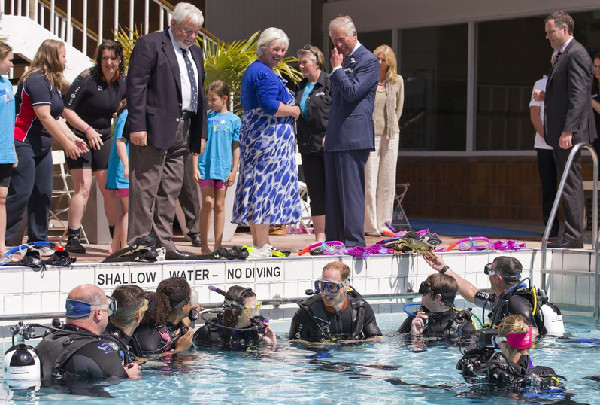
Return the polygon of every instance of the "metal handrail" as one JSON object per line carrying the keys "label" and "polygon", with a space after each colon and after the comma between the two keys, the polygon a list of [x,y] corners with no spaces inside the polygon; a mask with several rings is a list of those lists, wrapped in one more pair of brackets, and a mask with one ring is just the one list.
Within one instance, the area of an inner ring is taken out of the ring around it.
{"label": "metal handrail", "polygon": [[[46,313],[32,313],[26,314],[0,315],[0,322],[19,321],[43,319],[64,318],[66,314],[63,312],[50,312]],[[421,294],[414,292],[408,292],[406,293],[376,294],[360,294],[364,299],[371,300],[400,299],[405,299],[407,300],[419,297]],[[266,299],[262,300],[263,305],[271,305],[276,308],[283,304],[296,303],[307,298],[307,296],[290,298],[281,298],[276,296],[271,299]],[[218,303],[199,303],[204,308],[209,309],[213,309],[222,307],[222,304]]]}
{"label": "metal handrail", "polygon": [[599,258],[600,246],[600,242],[598,238],[599,231],[598,226],[598,158],[594,149],[591,145],[584,142],[581,142],[574,146],[570,153],[559,185],[550,215],[547,222],[541,245],[541,259],[542,281],[542,287],[547,290],[546,281],[547,275],[546,271],[547,251],[547,244],[553,223],[557,213],[560,199],[563,193],[566,180],[574,158],[581,148],[585,148],[591,153],[593,164],[593,185],[592,208],[592,241],[594,245],[595,265],[595,291],[594,318],[598,320],[600,315],[600,281],[598,276],[600,268]]}

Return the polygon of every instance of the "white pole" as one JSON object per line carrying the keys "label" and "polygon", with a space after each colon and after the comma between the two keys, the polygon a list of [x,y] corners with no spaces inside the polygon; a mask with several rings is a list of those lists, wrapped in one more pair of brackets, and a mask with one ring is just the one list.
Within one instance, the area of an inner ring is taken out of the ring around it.
{"label": "white pole", "polygon": [[145,0],[144,9],[144,31],[143,29],[144,34],[148,34],[149,30],[149,0]]}
{"label": "white pole", "polygon": [[102,44],[103,36],[103,0],[98,0],[98,46],[101,42]]}
{"label": "white pole", "polygon": [[67,2],[67,18],[66,27],[67,31],[66,36],[68,44],[72,46],[73,40],[73,35],[72,14],[72,2],[73,1],[69,0]]}
{"label": "white pole", "polygon": [[34,21],[38,23],[39,23],[39,11],[38,7],[42,7],[41,6],[38,0],[35,0],[34,15]]}
{"label": "white pole", "polygon": [[39,24],[43,27],[44,27],[45,17],[45,9],[43,3],[40,3],[40,13]]}
{"label": "white pole", "polygon": [[162,31],[164,30],[164,9],[165,8],[161,7],[159,9],[159,30]]}
{"label": "white pole", "polygon": [[114,14],[113,18],[114,22],[114,33],[115,39],[119,28],[119,26],[118,22],[119,18],[119,2],[118,0],[114,0]]}
{"label": "white pole", "polygon": [[134,21],[134,0],[130,0],[129,7],[129,28],[130,32],[129,35],[130,39],[133,39]]}
{"label": "white pole", "polygon": [[[22,12],[22,5],[20,0],[18,0],[17,7],[17,14],[15,15],[21,16]],[[13,2],[13,6],[11,10],[12,10],[14,14],[14,4]]]}
{"label": "white pole", "polygon": [[54,31],[55,25],[55,0],[51,0],[50,3],[50,8],[49,12],[50,20],[50,30],[54,35],[55,33],[55,29]]}
{"label": "white pole", "polygon": [[85,55],[87,55],[87,1],[85,0],[83,2],[83,14],[82,19],[83,29],[82,48],[81,52]]}

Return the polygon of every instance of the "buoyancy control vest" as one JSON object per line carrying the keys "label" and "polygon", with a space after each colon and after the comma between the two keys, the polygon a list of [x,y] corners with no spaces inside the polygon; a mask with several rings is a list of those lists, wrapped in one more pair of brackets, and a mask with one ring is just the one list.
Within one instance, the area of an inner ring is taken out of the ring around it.
{"label": "buoyancy control vest", "polygon": [[[54,331],[45,336],[35,349],[41,362],[42,374],[42,379],[62,377],[63,373],[62,366],[80,349],[90,343],[105,340],[102,336],[95,335],[81,328],[74,328],[72,329],[63,329]],[[108,341],[109,344],[114,345],[115,350],[119,350],[116,342],[112,341]]]}
{"label": "buoyancy control vest", "polygon": [[330,323],[327,319],[328,315],[320,295],[315,295],[298,303],[299,307],[309,315],[309,318],[313,320],[314,324],[310,331],[305,331],[299,330],[293,338],[306,339],[309,335],[311,341],[353,340],[357,340],[364,339],[363,329],[365,325],[365,317],[366,303],[360,294],[353,290],[347,292],[347,297],[351,312],[351,330],[350,334],[344,334],[340,333],[332,334],[330,327]]}

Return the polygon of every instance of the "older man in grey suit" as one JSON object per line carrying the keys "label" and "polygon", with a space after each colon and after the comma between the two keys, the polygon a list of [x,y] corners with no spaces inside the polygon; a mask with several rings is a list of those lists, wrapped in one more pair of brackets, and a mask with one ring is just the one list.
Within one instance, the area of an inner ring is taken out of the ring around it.
{"label": "older man in grey suit", "polygon": [[[545,20],[546,37],[554,49],[558,51],[556,61],[548,78],[545,95],[545,126],[546,142],[553,147],[559,176],[563,175],[568,157],[574,145],[580,142],[590,143],[596,136],[593,112],[591,105],[592,62],[587,50],[573,38],[574,21],[570,15],[563,11],[556,11],[547,16]],[[548,244],[549,248],[581,248],[583,244],[583,190],[580,157],[576,156],[569,171],[564,188],[563,201],[563,210],[565,221],[564,232],[557,242]]]}

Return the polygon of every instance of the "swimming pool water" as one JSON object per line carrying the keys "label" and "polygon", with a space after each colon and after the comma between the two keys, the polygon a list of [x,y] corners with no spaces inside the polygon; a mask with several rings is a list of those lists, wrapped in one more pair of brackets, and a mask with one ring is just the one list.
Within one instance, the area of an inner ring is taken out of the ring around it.
{"label": "swimming pool water", "polygon": [[[381,342],[352,346],[332,346],[326,356],[304,347],[289,344],[286,336],[280,336],[277,350],[248,353],[234,353],[214,351],[195,351],[152,361],[143,366],[143,379],[93,386],[93,391],[113,398],[64,394],[52,388],[12,390],[4,382],[0,391],[1,400],[27,403],[69,403],[85,399],[87,404],[136,404],[237,403],[252,404],[279,403],[336,404],[340,403],[389,404],[479,404],[522,403],[515,399],[500,397],[470,398],[470,387],[454,367],[461,354],[456,346],[436,345],[422,350],[413,347],[394,332],[402,317],[381,317],[380,324],[385,336]],[[554,338],[542,338],[530,354],[534,364],[553,367],[558,374],[566,377],[565,385],[568,391],[574,394],[573,400],[579,403],[599,403],[600,383],[583,377],[600,374],[600,343],[576,343]],[[566,330],[577,338],[600,339],[600,329],[588,318],[566,316]],[[90,392],[91,386],[79,386],[80,392]],[[411,385],[396,385],[401,381]]]}

